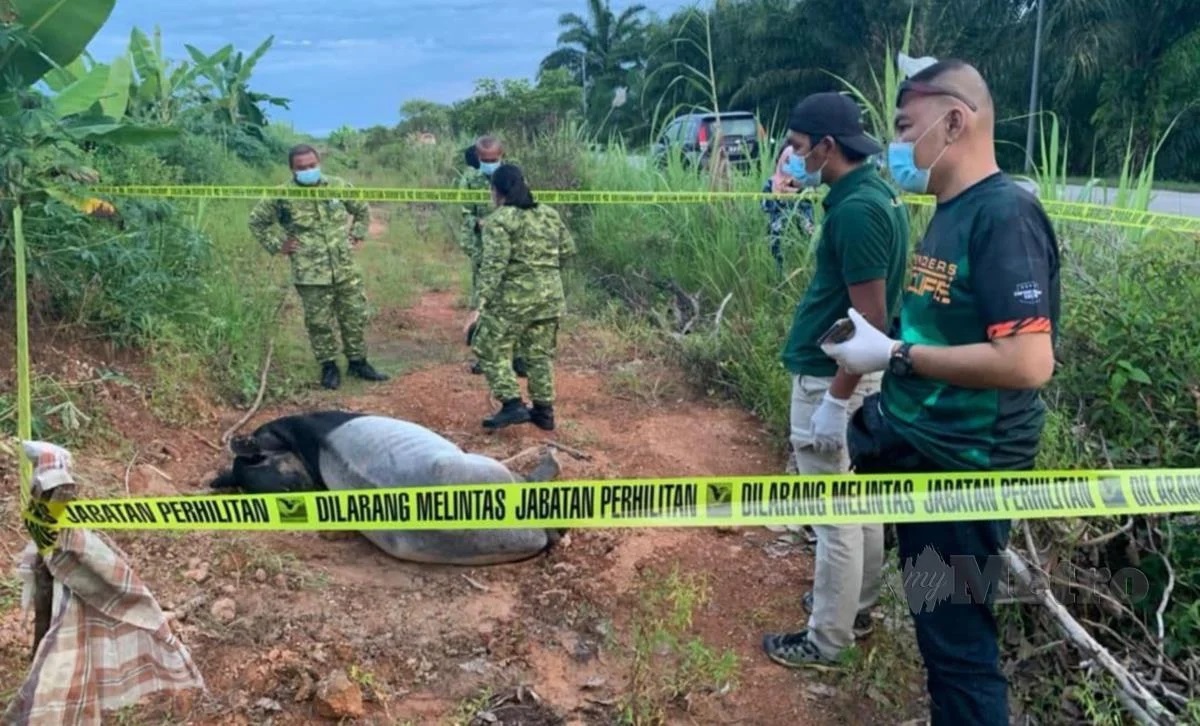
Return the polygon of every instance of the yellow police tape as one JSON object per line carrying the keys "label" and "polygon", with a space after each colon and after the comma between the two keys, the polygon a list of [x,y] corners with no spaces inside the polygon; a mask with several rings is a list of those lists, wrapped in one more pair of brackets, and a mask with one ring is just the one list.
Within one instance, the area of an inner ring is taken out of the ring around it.
{"label": "yellow police tape", "polygon": [[[208,199],[253,199],[276,198],[301,199],[334,199],[370,202],[418,203],[485,203],[490,201],[490,191],[446,188],[369,188],[345,187],[158,185],[91,186],[89,193],[117,196]],[[700,204],[736,200],[745,201],[819,199],[821,195],[811,192],[800,194],[776,194],[760,192],[690,191],[600,191],[543,190],[534,192],[536,198],[548,204],[610,205],[614,204]],[[1200,217],[1125,209],[1099,204],[1046,200],[1042,204],[1048,215],[1057,221],[1112,225],[1140,229],[1155,229],[1200,236]],[[915,206],[934,206],[934,197],[926,195],[902,195],[906,203]]]}
{"label": "yellow police tape", "polygon": [[307,530],[429,530],[537,528],[614,528],[747,526],[799,524],[906,523],[973,520],[1112,516],[1200,511],[1200,469],[984,472],[927,474],[808,476],[765,475],[663,479],[659,478],[494,484],[447,485],[255,495],[229,494],[38,503],[25,517],[39,545],[51,543],[61,529],[302,531]]}

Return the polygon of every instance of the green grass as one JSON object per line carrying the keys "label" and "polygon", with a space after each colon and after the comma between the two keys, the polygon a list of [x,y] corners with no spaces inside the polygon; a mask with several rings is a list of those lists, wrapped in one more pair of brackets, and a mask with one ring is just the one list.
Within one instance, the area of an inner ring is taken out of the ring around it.
{"label": "green grass", "polygon": [[629,682],[619,710],[619,722],[635,726],[664,723],[671,708],[693,693],[726,691],[736,686],[740,664],[732,650],[717,651],[691,632],[696,610],[708,601],[708,587],[704,574],[684,573],[675,568],[668,573],[645,573],[638,585],[636,610],[627,630],[631,633]]}

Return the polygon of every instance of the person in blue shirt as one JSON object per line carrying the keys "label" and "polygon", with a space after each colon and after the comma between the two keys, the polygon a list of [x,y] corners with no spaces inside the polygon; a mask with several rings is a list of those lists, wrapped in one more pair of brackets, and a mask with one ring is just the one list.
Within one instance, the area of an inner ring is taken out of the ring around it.
{"label": "person in blue shirt", "polygon": [[[782,246],[783,237],[789,225],[793,223],[800,227],[808,237],[814,232],[814,220],[812,204],[807,199],[791,201],[772,199],[763,199],[761,206],[769,219],[768,231],[772,256],[775,260],[778,271],[782,275],[784,269]],[[790,145],[786,145],[777,158],[775,173],[765,181],[762,193],[800,193],[801,187],[795,176],[788,171],[788,165],[793,162],[794,154]]]}

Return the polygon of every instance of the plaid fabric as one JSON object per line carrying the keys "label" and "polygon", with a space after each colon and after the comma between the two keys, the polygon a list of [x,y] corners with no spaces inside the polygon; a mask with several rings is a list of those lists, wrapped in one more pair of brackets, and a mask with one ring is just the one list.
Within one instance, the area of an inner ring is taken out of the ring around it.
{"label": "plaid fabric", "polygon": [[23,442],[23,450],[34,466],[33,473],[33,487],[35,491],[46,492],[60,485],[75,482],[70,472],[73,463],[70,452],[56,445],[37,441]]}
{"label": "plaid fabric", "polygon": [[[50,627],[38,649],[28,677],[4,715],[5,724],[101,724],[101,713],[138,703],[143,698],[159,691],[204,689],[204,682],[186,647],[172,634],[168,621],[151,592],[131,568],[125,554],[103,534],[81,529],[60,530],[57,546],[45,561],[54,579],[54,601]],[[40,448],[35,454],[27,444],[25,452],[49,473],[53,470],[68,477],[69,458]],[[18,570],[27,587],[23,603],[29,603],[37,550],[31,543],[24,552]]]}

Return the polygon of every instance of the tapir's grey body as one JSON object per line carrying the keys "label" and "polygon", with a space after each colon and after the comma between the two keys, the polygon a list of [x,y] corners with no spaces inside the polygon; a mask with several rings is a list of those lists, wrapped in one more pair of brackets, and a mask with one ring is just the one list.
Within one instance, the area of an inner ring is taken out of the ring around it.
{"label": "tapir's grey body", "polygon": [[[499,462],[489,457],[467,453],[450,441],[418,424],[384,416],[322,412],[285,417],[265,424],[248,437],[237,440],[233,448],[239,457],[230,473],[220,476],[214,486],[256,491],[292,491],[317,488],[342,490],[478,483],[514,483],[521,480]],[[382,550],[397,559],[425,563],[468,565],[487,565],[520,561],[538,555],[559,540],[559,531],[543,529],[456,530],[364,530],[360,533]]]}
{"label": "tapir's grey body", "polygon": [[[469,483],[514,483],[520,481],[503,464],[491,458],[465,452],[453,443],[428,429],[410,422],[376,416],[365,416],[348,422],[331,432],[319,460],[321,476],[329,489],[351,489]],[[364,530],[362,534],[391,556],[410,561],[480,565],[508,562],[535,556],[551,544],[551,534],[545,529],[466,530],[453,531],[417,530]]]}

